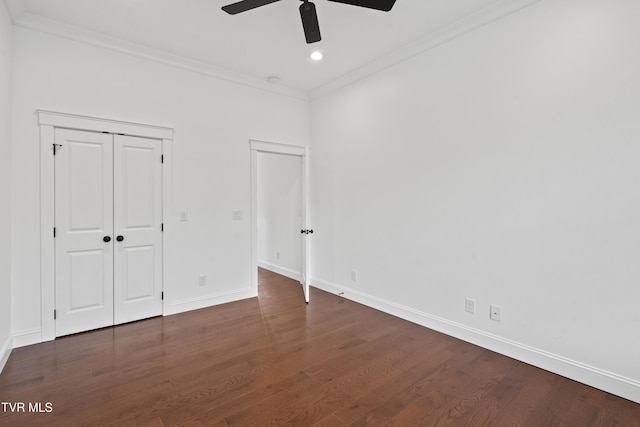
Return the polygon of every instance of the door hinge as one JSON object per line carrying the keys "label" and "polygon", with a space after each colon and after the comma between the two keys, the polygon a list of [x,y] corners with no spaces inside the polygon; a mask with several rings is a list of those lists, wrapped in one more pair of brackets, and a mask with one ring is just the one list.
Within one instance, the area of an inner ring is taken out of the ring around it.
{"label": "door hinge", "polygon": [[161,292],[161,300],[164,300],[164,292]]}
{"label": "door hinge", "polygon": [[164,156],[162,153],[161,158],[161,163],[164,163]]}
{"label": "door hinge", "polygon": [[161,223],[161,232],[165,231],[164,230],[164,225],[165,224]]}
{"label": "door hinge", "polygon": [[53,230],[53,236],[55,239],[56,235],[56,227],[54,227]]}
{"label": "door hinge", "polygon": [[56,320],[57,316],[57,310],[54,309],[54,320]]}

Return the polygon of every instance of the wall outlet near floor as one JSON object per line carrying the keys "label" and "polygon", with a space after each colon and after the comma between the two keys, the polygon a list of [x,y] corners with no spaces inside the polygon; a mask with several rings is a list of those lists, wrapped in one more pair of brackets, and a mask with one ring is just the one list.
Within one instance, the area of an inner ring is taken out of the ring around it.
{"label": "wall outlet near floor", "polygon": [[200,275],[198,280],[199,286],[206,286],[206,275]]}
{"label": "wall outlet near floor", "polygon": [[499,306],[495,305],[491,305],[490,308],[490,319],[496,321],[500,322],[501,320],[502,314],[502,308]]}
{"label": "wall outlet near floor", "polygon": [[465,311],[472,314],[475,314],[475,305],[476,301],[475,300],[470,298],[466,298],[465,301]]}
{"label": "wall outlet near floor", "polygon": [[276,251],[276,259],[280,259],[280,251]]}
{"label": "wall outlet near floor", "polygon": [[357,281],[358,279],[358,272],[356,270],[352,270],[351,273],[351,280],[353,281]]}

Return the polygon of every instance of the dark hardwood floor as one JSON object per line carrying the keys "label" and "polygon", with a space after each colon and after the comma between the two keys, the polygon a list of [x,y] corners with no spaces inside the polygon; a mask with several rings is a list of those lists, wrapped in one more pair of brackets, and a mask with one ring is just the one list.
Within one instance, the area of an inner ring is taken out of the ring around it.
{"label": "dark hardwood floor", "polygon": [[[299,426],[537,426],[640,426],[640,405],[589,387],[318,290],[313,289],[310,305],[305,305],[299,283],[261,269],[259,299],[252,299],[172,316],[161,317],[67,337],[14,350],[0,378],[0,402],[25,403],[25,412],[11,412],[9,407],[0,408],[0,426]],[[41,412],[29,412],[29,403],[41,404]]]}

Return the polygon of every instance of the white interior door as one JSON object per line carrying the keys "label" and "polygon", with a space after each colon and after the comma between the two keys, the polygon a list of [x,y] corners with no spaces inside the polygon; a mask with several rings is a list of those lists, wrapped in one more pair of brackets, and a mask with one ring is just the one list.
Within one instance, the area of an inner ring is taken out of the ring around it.
{"label": "white interior door", "polygon": [[146,138],[55,128],[56,151],[55,164],[55,284],[56,314],[55,335],[60,336],[150,317],[162,314],[162,198],[161,141]]}
{"label": "white interior door", "polygon": [[152,139],[128,136],[114,135],[114,241],[114,323],[118,324],[162,314],[162,219],[161,156],[162,148],[160,142]]}
{"label": "white interior door", "polygon": [[301,251],[301,283],[304,290],[305,302],[309,304],[310,292],[310,236],[313,232],[313,229],[310,229],[309,218],[309,207],[308,196],[309,192],[308,163],[308,156],[301,156],[301,218],[302,228]]}
{"label": "white interior door", "polygon": [[55,177],[55,214],[56,254],[55,259],[56,281],[56,337],[113,324],[113,175],[112,136],[108,134],[61,129],[55,129],[56,152]]}

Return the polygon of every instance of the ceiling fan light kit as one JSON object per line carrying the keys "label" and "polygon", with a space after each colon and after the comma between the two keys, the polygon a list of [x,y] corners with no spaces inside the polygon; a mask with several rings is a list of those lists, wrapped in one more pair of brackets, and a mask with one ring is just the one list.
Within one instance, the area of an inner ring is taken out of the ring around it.
{"label": "ceiling fan light kit", "polygon": [[[306,41],[309,44],[317,42],[321,40],[320,30],[318,22],[315,4],[308,0],[302,0],[303,2],[299,9]],[[391,10],[396,0],[327,0],[333,2],[356,6],[387,12]],[[241,0],[241,1],[231,4],[222,7],[222,10],[232,15],[244,12],[276,2],[281,0]]]}

